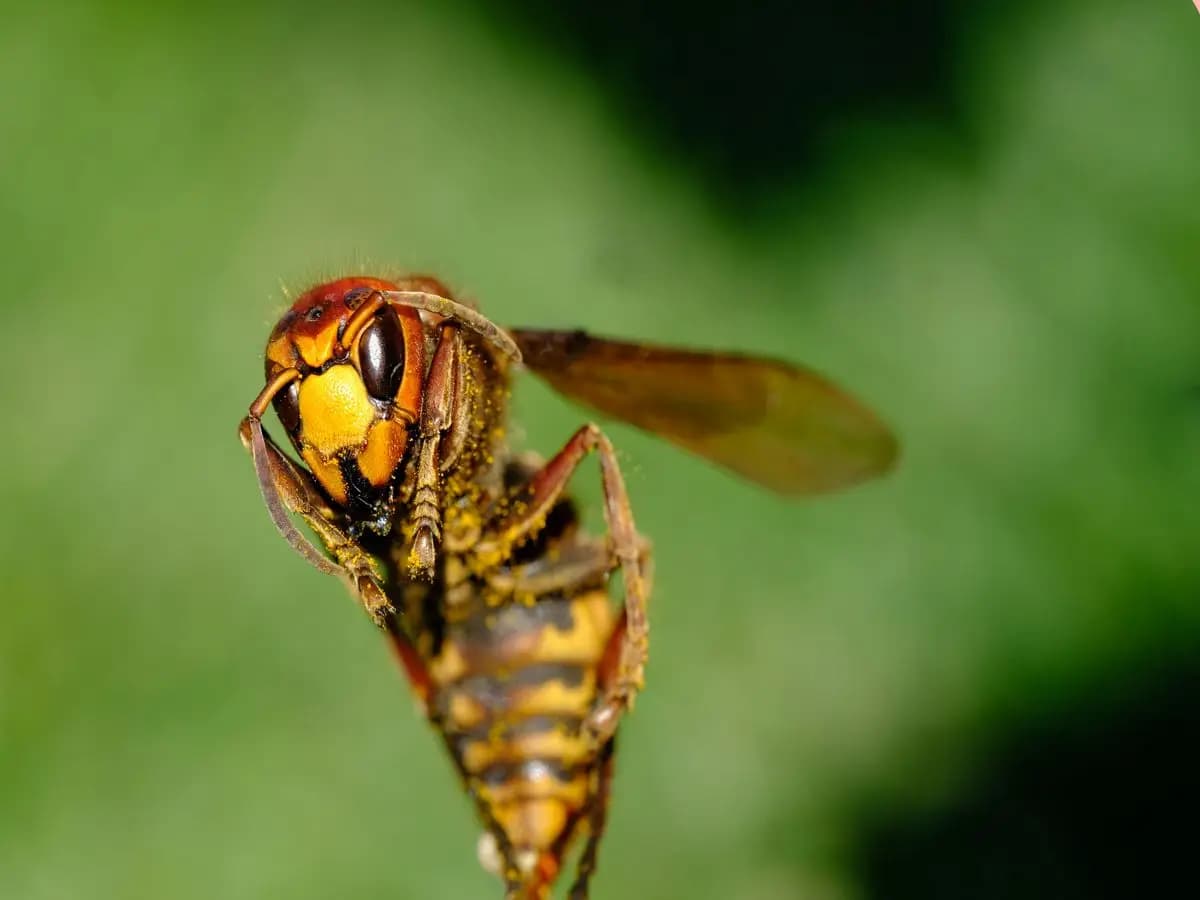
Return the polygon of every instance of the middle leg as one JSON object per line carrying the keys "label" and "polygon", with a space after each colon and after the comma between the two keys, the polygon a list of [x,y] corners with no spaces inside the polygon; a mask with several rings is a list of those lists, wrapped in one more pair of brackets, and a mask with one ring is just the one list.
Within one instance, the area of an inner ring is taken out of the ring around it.
{"label": "middle leg", "polygon": [[548,513],[559,500],[576,469],[590,452],[595,451],[599,458],[611,555],[624,580],[624,611],[618,664],[613,679],[606,685],[584,727],[596,747],[601,747],[613,737],[621,718],[644,683],[644,668],[648,655],[648,633],[647,610],[649,583],[646,571],[648,545],[637,533],[624,483],[612,444],[596,425],[588,424],[579,429],[546,465],[504,500],[505,515],[486,531],[474,549],[477,564],[484,572],[510,556],[513,548],[532,537],[544,526]]}

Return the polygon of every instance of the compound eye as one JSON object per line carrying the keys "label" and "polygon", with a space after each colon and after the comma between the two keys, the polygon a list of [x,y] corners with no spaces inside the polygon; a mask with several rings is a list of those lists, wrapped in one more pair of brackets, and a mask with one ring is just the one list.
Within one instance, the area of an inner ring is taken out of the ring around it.
{"label": "compound eye", "polygon": [[281,423],[287,432],[292,433],[296,432],[300,425],[299,396],[299,386],[298,381],[293,380],[284,389],[277,393],[273,401],[273,405]]}
{"label": "compound eye", "polygon": [[405,360],[405,349],[403,333],[395,314],[386,309],[382,316],[376,319],[363,331],[359,340],[359,363],[362,380],[369,394],[379,400],[393,401],[403,379]]}

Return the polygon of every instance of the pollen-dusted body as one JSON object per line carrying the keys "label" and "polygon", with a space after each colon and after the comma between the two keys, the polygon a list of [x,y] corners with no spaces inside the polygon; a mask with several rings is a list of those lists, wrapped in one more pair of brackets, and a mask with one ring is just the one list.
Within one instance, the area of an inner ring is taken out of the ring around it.
{"label": "pollen-dusted body", "polygon": [[[508,900],[544,900],[574,840],[586,836],[570,897],[586,899],[609,800],[616,730],[642,684],[647,653],[648,545],[637,533],[613,447],[596,425],[583,425],[549,461],[511,454],[503,441],[510,369],[521,362],[562,393],[652,432],[780,493],[798,495],[833,490],[884,473],[895,459],[896,439],[871,411],[815,373],[777,361],[608,340],[577,332],[501,329],[429,277],[382,280],[352,276],[316,286],[301,296],[274,327],[266,351],[266,383],[240,426],[269,512],[281,534],[314,566],[343,580],[388,638],[432,724],[443,738],[485,827],[479,857],[503,879]],[[565,487],[581,462],[594,451],[599,463],[607,529],[603,539],[583,533]],[[272,404],[303,466],[290,457],[264,432],[261,417]],[[304,520],[324,550],[318,550],[295,528],[290,512]],[[620,568],[623,593],[619,605],[608,594],[609,577]]]}
{"label": "pollen-dusted body", "polygon": [[[480,856],[502,876],[510,898],[543,898],[549,890],[575,837],[590,834],[574,893],[585,897],[607,806],[615,725],[643,678],[646,544],[636,535],[610,446],[594,425],[584,427],[548,465],[509,455],[503,436],[510,356],[487,335],[460,325],[455,317],[378,300],[388,292],[448,299],[447,288],[427,278],[394,283],[356,277],[318,286],[300,298],[272,332],[265,357],[268,386],[242,427],[270,505],[280,502],[311,525],[333,561],[323,566],[343,576],[391,641],[434,728],[441,733],[486,828]],[[582,533],[564,487],[575,466],[592,448],[600,451],[613,538],[604,541]],[[258,417],[270,399],[308,472],[294,465],[262,431]],[[638,607],[631,618],[615,608],[606,588],[609,574],[624,562]]]}

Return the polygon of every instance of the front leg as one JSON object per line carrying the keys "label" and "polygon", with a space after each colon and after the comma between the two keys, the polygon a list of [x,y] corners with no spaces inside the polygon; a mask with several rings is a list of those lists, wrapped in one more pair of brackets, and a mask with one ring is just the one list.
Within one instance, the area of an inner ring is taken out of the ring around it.
{"label": "front leg", "polygon": [[[296,537],[311,554],[300,551],[321,570],[340,577],[371,618],[384,632],[420,703],[426,708],[430,690],[430,679],[424,663],[401,627],[398,614],[382,587],[372,559],[349,534],[335,523],[334,515],[310,474],[294,463],[251,418],[242,420],[239,432],[242,442],[254,455],[261,482],[264,471],[270,480],[263,487],[264,498],[278,526],[278,515],[285,519]],[[327,559],[294,529],[284,508],[296,514],[311,528],[333,559]]]}
{"label": "front leg", "polygon": [[596,425],[588,424],[579,429],[547,464],[505,500],[506,516],[487,530],[473,549],[480,567],[487,570],[506,559],[516,545],[536,534],[584,457],[594,449],[599,455],[607,525],[613,558],[622,571],[624,584],[624,611],[618,662],[614,676],[605,684],[593,710],[583,726],[597,748],[611,740],[623,715],[644,683],[644,668],[648,655],[647,607],[649,588],[645,570],[647,545],[637,534],[625,486],[612,445]]}
{"label": "front leg", "polygon": [[[335,516],[311,476],[288,457],[254,419],[247,416],[239,427],[239,437],[253,455],[264,498],[274,522],[292,546],[321,571],[339,576],[361,602],[373,621],[382,627],[389,616],[396,613],[383,590],[371,558],[348,533],[335,523]],[[288,516],[288,511],[297,514],[314,533],[332,558],[328,559],[297,531]]]}

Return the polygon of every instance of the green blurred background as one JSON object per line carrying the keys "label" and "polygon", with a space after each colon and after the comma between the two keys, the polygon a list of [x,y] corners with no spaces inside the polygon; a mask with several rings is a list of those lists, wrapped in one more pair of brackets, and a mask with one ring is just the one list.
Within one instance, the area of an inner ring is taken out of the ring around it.
{"label": "green blurred background", "polygon": [[[1200,604],[1200,20],[1189,2],[960,3],[928,0],[882,14],[861,0],[835,13],[807,4],[716,6],[464,1],[423,7],[354,1],[340,4],[0,4],[0,323],[7,338],[0,406],[0,898],[468,898],[500,895],[475,862],[473,814],[372,628],[339,586],[299,561],[270,526],[234,427],[262,383],[261,348],[289,290],[346,271],[436,271],[498,320],[780,355],[824,369],[878,406],[903,436],[904,460],[889,480],[805,505],[778,500],[615,424],[641,528],[657,542],[657,575],[649,687],[623,733],[614,806],[594,893],[600,898],[909,898],[1139,896],[1183,868],[1195,837],[1165,818],[1200,803]],[[530,380],[515,396],[520,443],[546,451],[564,439],[584,415]]]}

